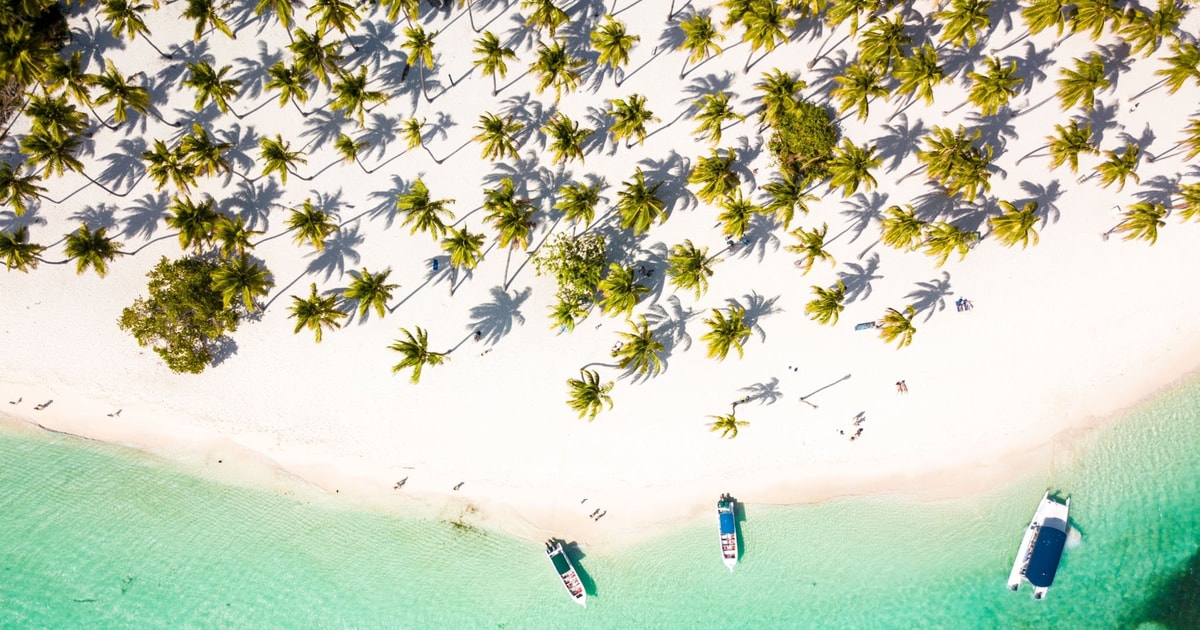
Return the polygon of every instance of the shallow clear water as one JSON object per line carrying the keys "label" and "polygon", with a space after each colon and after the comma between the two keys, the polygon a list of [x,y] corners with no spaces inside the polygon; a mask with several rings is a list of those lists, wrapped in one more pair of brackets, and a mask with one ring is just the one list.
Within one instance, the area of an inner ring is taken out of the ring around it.
{"label": "shallow clear water", "polygon": [[[840,500],[814,506],[744,508],[742,563],[731,576],[720,563],[715,522],[701,521],[636,547],[601,553],[581,552],[578,561],[592,594],[587,611],[568,601],[537,544],[430,521],[312,506],[288,497],[196,479],[118,447],[54,436],[0,436],[0,627],[468,628],[891,628],[1100,628],[1135,627],[1150,620],[1168,628],[1200,628],[1200,381],[1146,404],[1097,437],[1048,478],[1022,481],[987,496],[925,505],[885,499]],[[1040,603],[1003,587],[1021,531],[1046,486],[1072,495],[1072,520],[1082,539],[1067,551],[1050,598]]]}

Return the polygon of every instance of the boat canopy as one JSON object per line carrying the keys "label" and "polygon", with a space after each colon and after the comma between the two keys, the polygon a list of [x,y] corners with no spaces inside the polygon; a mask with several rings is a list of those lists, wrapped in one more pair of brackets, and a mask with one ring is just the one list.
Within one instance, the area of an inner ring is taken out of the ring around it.
{"label": "boat canopy", "polygon": [[1037,587],[1048,587],[1053,583],[1065,544],[1067,536],[1066,532],[1052,527],[1041,527],[1025,574],[1030,583]]}
{"label": "boat canopy", "polygon": [[723,534],[731,534],[735,533],[735,526],[734,513],[722,511],[719,515],[720,527],[720,532]]}
{"label": "boat canopy", "polygon": [[565,557],[565,551],[560,551],[550,556],[556,571],[561,575],[570,571],[571,567],[568,561]]}

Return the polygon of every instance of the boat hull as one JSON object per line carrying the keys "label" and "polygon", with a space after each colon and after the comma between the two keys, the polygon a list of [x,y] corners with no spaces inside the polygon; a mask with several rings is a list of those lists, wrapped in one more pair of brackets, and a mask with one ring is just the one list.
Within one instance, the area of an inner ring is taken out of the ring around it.
{"label": "boat hull", "polygon": [[726,494],[718,502],[717,507],[719,530],[719,540],[723,564],[732,572],[737,564],[739,551],[738,547],[736,529],[736,502]]}

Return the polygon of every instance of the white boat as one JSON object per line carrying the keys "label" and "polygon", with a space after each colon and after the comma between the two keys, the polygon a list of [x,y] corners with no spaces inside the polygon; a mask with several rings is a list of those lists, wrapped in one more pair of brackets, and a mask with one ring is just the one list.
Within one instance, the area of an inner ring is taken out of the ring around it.
{"label": "white boat", "polygon": [[736,501],[727,494],[722,496],[717,504],[717,509],[719,524],[719,537],[723,561],[731,573],[738,562],[738,547],[736,529]]}
{"label": "white boat", "polygon": [[1025,531],[1007,583],[1009,590],[1017,591],[1023,581],[1028,581],[1033,587],[1033,598],[1039,600],[1045,597],[1055,577],[1067,538],[1070,498],[1063,502],[1049,496],[1048,491],[1042,498],[1029,526]]}
{"label": "white boat", "polygon": [[577,572],[563,548],[561,541],[551,539],[546,544],[546,553],[568,593],[575,602],[586,608],[587,604],[587,593]]}

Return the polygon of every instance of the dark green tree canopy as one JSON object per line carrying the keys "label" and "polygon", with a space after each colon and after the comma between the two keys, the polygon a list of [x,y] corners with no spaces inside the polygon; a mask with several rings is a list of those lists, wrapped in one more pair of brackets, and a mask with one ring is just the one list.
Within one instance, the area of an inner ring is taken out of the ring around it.
{"label": "dark green tree canopy", "polygon": [[781,109],[769,122],[774,132],[768,141],[768,147],[786,173],[804,185],[823,179],[828,176],[827,164],[832,156],[841,134],[832,113],[823,107],[799,98],[792,106]]}
{"label": "dark green tree canopy", "polygon": [[136,299],[132,305],[124,309],[118,323],[121,329],[133,335],[141,346],[148,346],[161,356],[172,371],[179,373],[200,373],[214,360],[214,353],[231,342],[227,334],[235,331],[240,319],[240,312],[233,308],[225,308],[222,293],[213,287],[212,277],[220,265],[216,259],[197,257],[169,260],[164,257],[148,274],[148,297]]}

